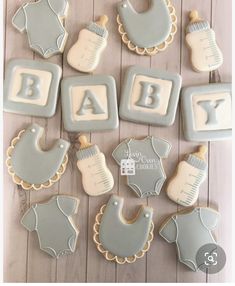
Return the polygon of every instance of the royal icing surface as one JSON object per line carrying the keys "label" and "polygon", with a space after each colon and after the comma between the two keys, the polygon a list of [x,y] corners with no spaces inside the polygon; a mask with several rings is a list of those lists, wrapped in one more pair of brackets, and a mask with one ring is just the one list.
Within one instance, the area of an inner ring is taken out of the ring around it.
{"label": "royal icing surface", "polygon": [[167,242],[171,243],[175,242],[176,243],[179,261],[183,263],[187,266],[193,271],[197,271],[199,266],[196,261],[196,255],[199,249],[203,246],[210,243],[216,243],[211,231],[216,227],[220,216],[219,213],[214,210],[209,208],[197,207],[191,211],[184,213],[175,214],[166,222],[161,226],[159,233]]}
{"label": "royal icing surface", "polygon": [[99,213],[96,217],[96,222],[94,226],[94,240],[98,249],[108,260],[112,260],[122,264],[126,262],[130,263],[135,262],[136,259],[143,256],[146,251],[148,251],[151,242],[153,238],[153,223],[152,221],[153,209],[143,205],[134,221],[126,221],[122,215],[122,211],[124,199],[118,196],[112,195],[107,204],[102,207]]}
{"label": "royal icing surface", "polygon": [[93,22],[87,27],[81,30],[79,34],[77,42],[71,48],[68,53],[67,59],[69,64],[74,68],[80,71],[85,72],[91,72],[95,70],[99,63],[102,54],[104,50],[107,45],[108,32],[105,26],[108,20],[107,16],[100,16],[100,20],[95,23]]}
{"label": "royal icing surface", "polygon": [[117,105],[116,84],[114,78],[109,76],[95,75],[90,76],[82,76],[63,79],[62,84],[62,106],[64,126],[67,131],[75,132],[88,131],[111,130],[117,128],[119,123]]}
{"label": "royal icing surface", "polygon": [[43,128],[36,124],[32,124],[25,130],[21,131],[17,137],[13,139],[7,153],[8,157],[7,160],[8,171],[12,176],[14,183],[21,185],[25,189],[36,189],[47,188],[60,179],[66,168],[68,157],[67,159],[67,154],[70,144],[70,143],[62,139],[57,140],[53,147],[49,150],[46,151],[41,149],[39,142],[43,133]]}
{"label": "royal icing surface", "polygon": [[4,111],[26,115],[44,117],[50,117],[55,114],[57,102],[59,85],[62,72],[60,67],[58,65],[46,62],[42,62],[22,59],[13,59],[8,63],[6,71],[6,76],[4,84]]}
{"label": "royal icing surface", "polygon": [[117,146],[112,155],[118,164],[122,167],[122,163],[129,163],[129,161],[134,161],[134,173],[128,175],[128,168],[126,171],[124,170],[123,174],[127,175],[127,183],[134,192],[140,197],[146,197],[150,196],[159,195],[166,178],[162,163],[162,158],[167,158],[171,149],[171,145],[165,140],[156,138],[152,136],[149,136],[141,140],[133,139],[127,139]]}
{"label": "royal icing surface", "polygon": [[132,66],[127,69],[127,71],[125,75],[124,82],[122,89],[119,112],[122,119],[139,123],[149,124],[163,126],[168,126],[174,123],[178,103],[181,84],[181,79],[180,75],[164,71],[136,66]]}
{"label": "royal icing surface", "polygon": [[149,9],[141,13],[137,13],[129,1],[130,0],[123,0],[118,3],[118,14],[117,21],[119,25],[119,33],[121,34],[123,42],[127,45],[129,49],[138,53],[142,55],[146,54],[149,55],[153,55],[162,50],[166,49],[167,46],[173,41],[173,37],[177,30],[176,24],[177,20],[174,7],[171,5],[170,1],[160,0],[151,0],[151,4]]}
{"label": "royal icing surface", "polygon": [[226,84],[220,83],[218,84],[212,84],[200,86],[196,86],[185,88],[182,91],[181,101],[184,133],[185,138],[190,141],[206,141],[225,140],[231,138],[232,132],[232,97],[231,84]]}
{"label": "royal icing surface", "polygon": [[40,249],[50,255],[54,258],[58,258],[64,255],[70,254],[75,252],[77,240],[79,232],[75,226],[71,218],[77,211],[79,200],[73,197],[60,195],[52,197],[49,201],[45,203],[35,204],[26,212],[21,220],[21,224],[29,231],[36,231],[38,236]]}
{"label": "royal icing surface", "polygon": [[48,58],[58,53],[62,53],[64,49],[67,39],[68,35],[62,24],[62,19],[66,17],[68,9],[68,0],[39,0],[37,1],[24,4],[19,8],[12,19],[12,23],[15,28],[21,32],[26,31],[28,37],[28,41],[31,49],[32,49],[45,58]]}
{"label": "royal icing surface", "polygon": [[101,153],[97,145],[93,145],[86,140],[88,139],[84,136],[79,136],[80,147],[76,154],[78,160],[77,165],[78,169],[82,172],[82,181],[83,187],[85,191],[88,195],[95,196],[101,195],[110,191],[111,191],[114,185],[114,180],[112,174],[107,166],[105,157],[103,153]]}

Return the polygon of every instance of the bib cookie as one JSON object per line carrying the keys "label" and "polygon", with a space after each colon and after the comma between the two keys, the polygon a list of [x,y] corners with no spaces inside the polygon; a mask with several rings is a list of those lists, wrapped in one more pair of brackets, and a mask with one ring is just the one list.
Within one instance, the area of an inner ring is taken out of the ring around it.
{"label": "bib cookie", "polygon": [[70,66],[79,71],[86,72],[91,72],[95,70],[99,63],[102,54],[107,45],[108,32],[106,28],[106,24],[108,20],[108,16],[104,15],[100,17],[99,21],[90,23],[86,28],[81,30],[77,41],[68,52],[67,59]]}
{"label": "bib cookie", "polygon": [[172,41],[177,30],[177,18],[175,13],[175,9],[171,4],[170,0],[151,0],[151,4],[150,8],[146,11],[141,13],[137,13],[132,6],[129,0],[123,0],[118,3],[118,17],[117,15],[118,30],[122,38],[122,40],[127,46],[130,50],[135,52],[140,55],[154,55],[159,52],[165,50]]}
{"label": "bib cookie", "polygon": [[198,12],[194,10],[189,13],[190,22],[186,30],[186,41],[191,51],[191,62],[194,70],[198,72],[209,72],[215,70],[221,66],[223,62],[223,56],[216,42],[215,32],[210,27],[210,23],[199,18]]}
{"label": "bib cookie", "polygon": [[189,267],[192,271],[197,271],[200,266],[201,265],[197,265],[196,256],[199,249],[203,246],[207,244],[216,243],[211,231],[215,228],[218,222],[220,216],[218,212],[210,208],[197,207],[187,212],[177,213],[172,216],[161,227],[159,233],[168,243],[176,243],[179,261]]}
{"label": "bib cookie", "polygon": [[45,203],[35,204],[26,212],[21,220],[21,223],[29,232],[36,231],[38,237],[40,249],[50,255],[54,258],[58,258],[65,255],[74,253],[75,252],[77,240],[79,232],[72,220],[71,216],[77,213],[79,202],[77,198],[61,195],[52,197],[52,199]]}
{"label": "bib cookie", "polygon": [[63,52],[68,36],[68,34],[63,26],[62,19],[67,16],[68,8],[68,0],[37,0],[39,1],[27,3],[22,5],[15,14],[12,20],[12,23],[15,28],[22,33],[26,31],[30,48],[32,49],[43,57],[48,58],[56,54]]}
{"label": "bib cookie", "polygon": [[43,133],[43,128],[36,124],[31,124],[26,130],[22,130],[12,141],[10,146],[7,151],[7,158],[6,162],[9,174],[11,175],[13,180],[17,185],[21,185],[23,189],[28,190],[32,189],[37,190],[50,187],[59,180],[63,173],[65,172],[68,160],[67,152],[69,148],[70,143],[62,139],[57,140],[53,147],[49,150],[45,151],[40,148],[39,141]]}
{"label": "bib cookie", "polygon": [[96,217],[96,221],[93,228],[94,232],[93,238],[99,252],[103,254],[108,261],[115,261],[120,264],[135,262],[137,258],[141,258],[149,250],[151,241],[153,240],[153,233],[154,225],[152,219],[153,209],[143,205],[134,221],[126,221],[122,215],[122,210],[124,199],[113,194],[107,204],[107,205],[102,206]]}
{"label": "bib cookie", "polygon": [[198,152],[189,155],[182,161],[178,164],[177,168],[176,173],[173,178],[169,182],[166,191],[169,198],[178,204],[185,206],[191,206],[197,201],[199,193],[199,188],[201,184],[202,184],[206,177],[207,171],[207,165],[205,159],[205,155],[207,151],[207,146],[200,146]]}
{"label": "bib cookie", "polygon": [[127,175],[127,183],[130,188],[141,198],[145,197],[154,196],[159,194],[164,183],[166,178],[162,163],[162,158],[167,158],[171,149],[171,145],[165,140],[156,138],[152,136],[148,136],[142,140],[132,139],[127,139],[117,146],[112,155],[121,168],[121,175]]}
{"label": "bib cookie", "polygon": [[82,181],[83,187],[85,191],[88,195],[95,196],[101,195],[110,191],[111,191],[114,185],[114,180],[112,175],[106,164],[105,156],[100,151],[97,145],[93,145],[86,140],[88,139],[84,136],[79,136],[80,145],[80,149],[76,154],[78,159],[77,164],[78,169],[82,172]]}

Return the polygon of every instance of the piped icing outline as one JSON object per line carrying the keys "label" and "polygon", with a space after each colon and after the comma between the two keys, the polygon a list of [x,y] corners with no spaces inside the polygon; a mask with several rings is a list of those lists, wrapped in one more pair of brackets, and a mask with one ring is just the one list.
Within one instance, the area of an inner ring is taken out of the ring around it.
{"label": "piped icing outline", "polygon": [[135,45],[130,41],[125,31],[119,15],[120,14],[118,14],[116,19],[118,24],[118,31],[121,36],[122,40],[122,41],[128,48],[130,50],[137,53],[139,55],[147,55],[151,56],[156,54],[159,52],[163,51],[172,43],[174,39],[174,35],[176,34],[177,30],[177,18],[175,9],[173,5],[170,0],[165,0],[166,5],[168,8],[172,22],[171,31],[167,39],[162,43],[161,44],[154,47],[148,48],[142,48]]}
{"label": "piped icing outline", "polygon": [[113,261],[119,263],[117,264],[133,263],[139,258],[143,257],[145,253],[149,250],[150,246],[151,243],[154,237],[153,230],[154,232],[154,225],[152,220],[151,225],[149,233],[148,240],[142,250],[133,256],[123,258],[113,254],[107,250],[104,249],[99,239],[99,229],[102,217],[104,213],[104,211],[107,205],[105,203],[100,209],[99,213],[97,214],[95,219],[95,223],[93,227],[94,234],[93,235],[93,241],[94,241],[99,252],[103,254],[105,258],[109,261]]}
{"label": "piped icing outline", "polygon": [[54,176],[47,181],[41,184],[31,184],[25,181],[15,174],[13,167],[11,163],[11,155],[17,143],[20,141],[21,137],[26,130],[26,129],[20,131],[18,135],[14,138],[12,140],[10,145],[7,150],[6,154],[7,154],[6,164],[7,166],[8,172],[11,176],[14,183],[20,186],[25,190],[32,190],[30,189],[37,191],[42,189],[43,188],[49,188],[61,178],[66,169],[68,161],[68,157],[67,153],[64,157],[64,158],[63,162],[57,171]]}

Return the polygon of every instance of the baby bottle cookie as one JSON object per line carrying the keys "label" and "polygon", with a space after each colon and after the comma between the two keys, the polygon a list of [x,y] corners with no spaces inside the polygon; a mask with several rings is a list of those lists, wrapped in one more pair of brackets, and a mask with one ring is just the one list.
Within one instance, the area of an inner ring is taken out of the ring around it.
{"label": "baby bottle cookie", "polygon": [[68,53],[67,58],[69,65],[75,69],[84,72],[90,72],[94,71],[97,67],[99,63],[102,54],[104,50],[107,45],[108,32],[106,28],[106,25],[108,21],[108,17],[103,14],[97,22],[93,22],[89,24],[86,28],[81,30],[78,37],[78,40],[71,48]]}
{"label": "baby bottle cookie", "polygon": [[198,152],[189,155],[182,161],[178,164],[175,176],[171,179],[167,187],[167,194],[169,198],[178,204],[185,206],[191,206],[195,203],[198,198],[200,185],[202,184],[206,177],[207,171],[207,164],[205,160],[205,155],[207,151],[207,146],[200,146]]}
{"label": "baby bottle cookie", "polygon": [[62,139],[57,140],[52,148],[46,151],[42,150],[39,143],[43,133],[43,128],[36,124],[31,124],[26,130],[22,130],[12,141],[10,146],[7,151],[7,156],[6,165],[7,165],[9,174],[11,175],[13,180],[17,185],[21,185],[23,189],[28,190],[32,189],[37,190],[50,187],[61,178],[66,169],[68,161],[68,157],[67,153],[70,145],[70,143]]}
{"label": "baby bottle cookie", "polygon": [[195,10],[189,13],[190,22],[187,27],[186,32],[186,41],[189,46],[191,50],[191,62],[194,69],[198,72],[207,72],[215,70],[221,66],[223,62],[223,56],[216,42],[215,32],[210,28],[209,22],[203,20],[198,16],[198,12]]}
{"label": "baby bottle cookie", "polygon": [[105,156],[100,151],[97,145],[93,145],[86,140],[88,139],[84,136],[79,136],[80,145],[80,149],[77,153],[77,166],[82,174],[82,181],[83,187],[86,193],[91,196],[96,196],[101,195],[110,191],[111,191],[114,185],[114,180],[112,175],[106,164]]}

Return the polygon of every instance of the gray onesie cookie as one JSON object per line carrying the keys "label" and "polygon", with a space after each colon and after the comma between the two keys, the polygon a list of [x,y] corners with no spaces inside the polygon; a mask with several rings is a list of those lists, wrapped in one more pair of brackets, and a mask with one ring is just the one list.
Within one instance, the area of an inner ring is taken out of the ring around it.
{"label": "gray onesie cookie", "polygon": [[188,266],[192,270],[197,272],[198,268],[196,257],[198,250],[203,246],[211,243],[215,244],[216,242],[211,232],[216,226],[218,222],[219,218],[219,213],[214,210],[209,208],[198,207],[186,213],[181,213],[175,214],[161,226],[159,233],[167,242],[171,243],[175,242],[177,246],[177,249],[179,261],[183,263]]}
{"label": "gray onesie cookie", "polygon": [[[127,139],[117,146],[112,155],[115,160],[121,167],[121,175],[127,175],[127,183],[135,192],[139,197],[146,197],[150,196],[159,195],[162,187],[165,181],[166,177],[162,164],[162,158],[167,158],[171,149],[171,145],[165,140],[156,138],[152,136],[148,136],[142,140],[132,139]],[[133,167],[132,174],[129,169],[129,168],[132,163]]]}
{"label": "gray onesie cookie", "polygon": [[126,221],[122,215],[122,211],[124,199],[116,195],[112,195],[107,204],[101,207],[100,211],[97,215],[95,224],[93,228],[94,230],[94,234],[93,238],[98,250],[104,255],[107,260],[111,261],[115,261],[120,264],[135,262],[137,258],[143,257],[146,251],[148,251],[151,242],[153,238],[153,230],[154,226],[152,221],[153,209],[146,206],[142,206],[135,219],[131,221]]}
{"label": "gray onesie cookie", "polygon": [[68,9],[68,0],[37,0],[39,1],[23,4],[15,14],[12,20],[12,23],[15,28],[21,32],[27,31],[29,47],[45,58],[48,58],[56,54],[63,52],[68,36],[66,31],[63,26],[62,19],[66,17]]}
{"label": "gray onesie cookie", "polygon": [[39,243],[40,249],[44,251],[50,255],[54,258],[58,258],[64,255],[70,254],[75,252],[76,247],[77,239],[79,232],[70,217],[71,216],[77,213],[79,202],[77,198],[61,195],[52,197],[49,201],[45,203],[35,204],[26,212],[21,220],[21,224],[29,231],[36,231],[38,236]]}

